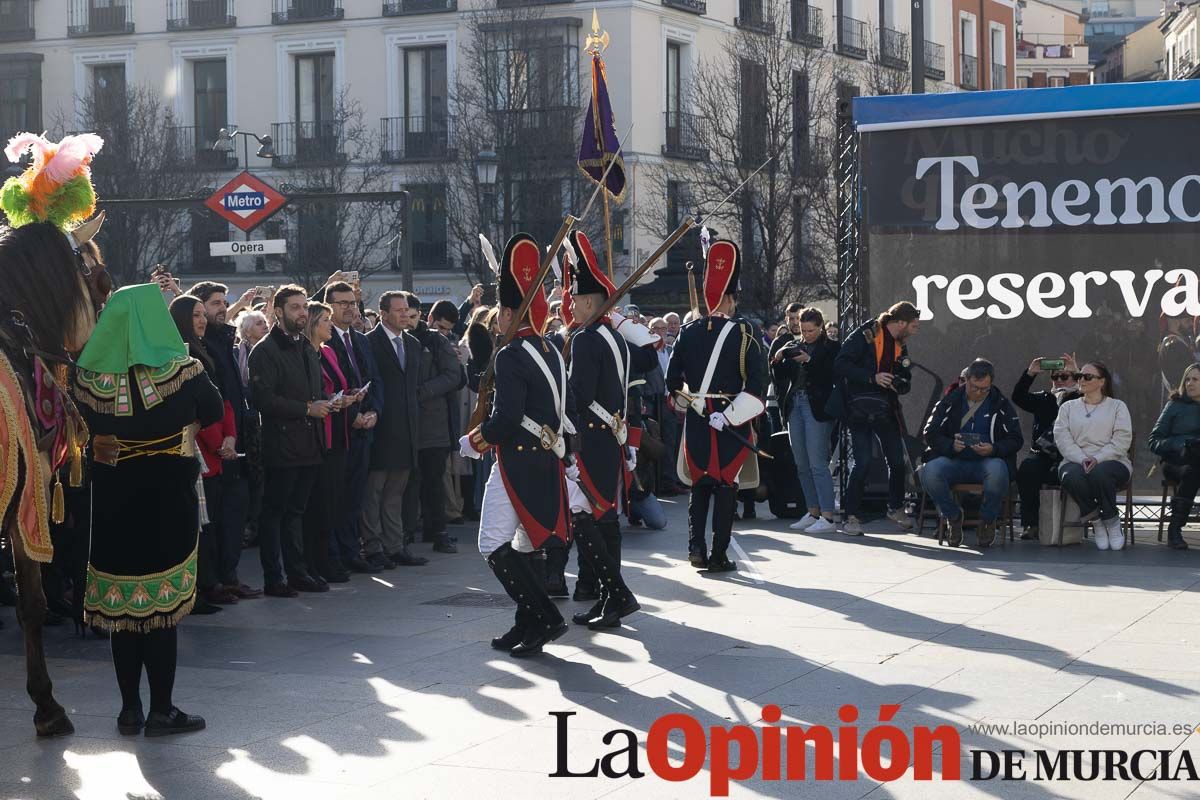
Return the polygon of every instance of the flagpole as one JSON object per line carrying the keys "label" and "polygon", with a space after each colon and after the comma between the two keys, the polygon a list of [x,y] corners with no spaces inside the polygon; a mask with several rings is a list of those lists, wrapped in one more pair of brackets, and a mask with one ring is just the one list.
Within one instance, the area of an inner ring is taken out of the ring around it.
{"label": "flagpole", "polygon": [[602,188],[604,220],[606,237],[606,247],[608,276],[611,282],[614,280],[613,264],[613,250],[612,235],[610,211],[609,194],[606,188]]}

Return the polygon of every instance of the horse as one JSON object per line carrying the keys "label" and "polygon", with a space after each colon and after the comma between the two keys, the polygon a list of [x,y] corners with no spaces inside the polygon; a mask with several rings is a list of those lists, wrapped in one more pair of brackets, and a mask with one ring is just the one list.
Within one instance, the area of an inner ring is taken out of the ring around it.
{"label": "horse", "polygon": [[[0,480],[0,529],[12,548],[17,582],[17,613],[23,636],[28,692],[35,705],[34,724],[38,737],[72,735],[75,729],[62,706],[55,700],[41,633],[47,607],[42,585],[41,562],[47,561],[48,536],[33,545],[26,540],[30,527],[46,532],[52,510],[46,498],[61,498],[61,487],[51,488],[56,466],[62,462],[65,427],[76,441],[65,444],[76,449],[80,432],[86,442],[86,430],[66,388],[71,353],[79,353],[94,329],[98,314],[113,286],[93,239],[105,217],[103,212],[66,234],[48,222],[0,229],[0,341],[7,392],[0,391],[0,403],[6,405],[0,418],[0,453],[8,452],[7,465],[16,464],[18,469],[6,472]],[[40,487],[27,483],[45,479]],[[32,442],[37,454],[26,452]],[[15,402],[18,388],[22,406]]]}

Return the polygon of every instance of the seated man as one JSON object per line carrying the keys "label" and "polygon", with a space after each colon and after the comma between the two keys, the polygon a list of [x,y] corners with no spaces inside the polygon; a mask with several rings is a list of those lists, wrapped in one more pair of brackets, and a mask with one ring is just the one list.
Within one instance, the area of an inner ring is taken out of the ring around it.
{"label": "seated man", "polygon": [[951,490],[952,485],[963,483],[982,484],[984,488],[978,533],[978,547],[989,547],[995,538],[996,522],[1008,491],[1012,472],[1012,462],[1023,443],[1020,425],[1012,405],[993,384],[994,368],[990,361],[978,359],[967,368],[966,383],[945,395],[934,408],[925,426],[923,434],[927,449],[923,458],[925,463],[920,472],[922,485],[949,526],[949,545],[956,547],[962,542],[963,513]]}

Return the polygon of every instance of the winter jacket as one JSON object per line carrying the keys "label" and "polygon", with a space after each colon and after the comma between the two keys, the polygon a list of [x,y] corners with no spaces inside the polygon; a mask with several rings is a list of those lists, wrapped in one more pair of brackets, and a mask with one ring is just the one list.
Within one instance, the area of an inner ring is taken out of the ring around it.
{"label": "winter jacket", "polygon": [[804,390],[808,395],[814,418],[820,421],[828,421],[833,418],[825,412],[834,385],[834,363],[840,349],[840,344],[823,335],[816,341],[811,360],[803,365],[786,357],[777,363],[772,363],[773,356],[785,346],[799,339],[791,333],[785,332],[778,336],[769,349],[768,360],[776,395],[784,422],[789,418],[794,400],[791,389],[800,368],[805,369],[806,384]]}
{"label": "winter jacket", "polygon": [[[927,462],[937,457],[957,459],[976,460],[982,458],[969,448],[956,453],[954,449],[955,436],[960,433],[962,417],[966,408],[966,387],[958,387],[941,399],[934,408],[922,431],[927,450],[923,455],[923,461]],[[982,420],[976,418],[989,432],[989,439],[994,448],[991,457],[1004,459],[1009,467],[1010,475],[1015,475],[1015,457],[1023,445],[1023,436],[1018,418],[1012,405],[994,385],[983,405],[976,413],[985,415]]]}
{"label": "winter jacket", "polygon": [[857,328],[843,339],[834,361],[834,389],[826,412],[840,419],[846,417],[853,397],[866,394],[882,394],[895,403],[897,395],[907,394],[911,388],[911,372],[907,346],[901,342],[899,355],[896,359],[891,373],[908,379],[894,385],[892,389],[884,389],[875,382],[875,376],[880,372],[875,350],[875,338],[879,331],[878,320],[871,320]]}
{"label": "winter jacket", "polygon": [[223,470],[223,458],[217,453],[226,437],[237,437],[234,412],[229,401],[224,399],[224,414],[221,420],[199,430],[196,434],[196,441],[204,459],[205,465],[203,478],[213,478],[221,475]]}
{"label": "winter jacket", "polygon": [[321,370],[316,352],[305,337],[294,339],[277,326],[254,347],[249,359],[250,385],[253,401],[261,416],[262,448],[264,464],[269,467],[291,467],[314,466],[322,463],[324,451],[324,428],[322,423],[306,414],[309,402],[325,399],[321,389]]}
{"label": "winter jacket", "polygon": [[419,408],[418,449],[437,448],[450,448],[452,441],[456,443],[460,434],[460,426],[457,417],[458,391],[467,384],[465,373],[448,339],[440,333],[421,323],[412,333],[422,345],[417,382]]}
{"label": "winter jacket", "polygon": [[1019,408],[1033,415],[1032,436],[1030,444],[1030,452],[1034,454],[1044,454],[1044,450],[1036,443],[1044,437],[1053,440],[1054,425],[1061,402],[1080,397],[1080,393],[1076,390],[1065,392],[1060,398],[1051,391],[1030,392],[1030,389],[1036,377],[1027,372],[1023,372],[1012,392],[1012,402]]}
{"label": "winter jacket", "polygon": [[1149,443],[1150,450],[1168,463],[1181,464],[1185,463],[1183,450],[1186,443],[1195,439],[1200,439],[1200,404],[1186,397],[1169,400],[1163,409],[1150,434]]}

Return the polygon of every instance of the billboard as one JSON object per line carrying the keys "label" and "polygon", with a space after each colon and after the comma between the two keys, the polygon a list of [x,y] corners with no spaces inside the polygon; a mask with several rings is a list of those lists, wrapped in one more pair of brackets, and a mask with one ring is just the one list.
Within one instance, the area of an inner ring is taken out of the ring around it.
{"label": "billboard", "polygon": [[[903,402],[906,421],[914,434],[943,388],[976,356],[996,363],[998,385],[1008,396],[1032,358],[1074,352],[1080,363],[1101,360],[1113,370],[1116,395],[1129,405],[1136,435],[1135,488],[1157,491],[1160,476],[1148,474],[1155,461],[1145,443],[1170,390],[1200,350],[1200,161],[1194,154],[1200,135],[1200,87],[1175,84],[1127,84],[1123,85],[856,100],[854,110],[859,132],[866,304],[873,316],[901,298],[912,300],[922,309],[923,326],[910,348],[918,367],[913,391]],[[1033,388],[1048,389],[1048,377],[1039,377]]]}

